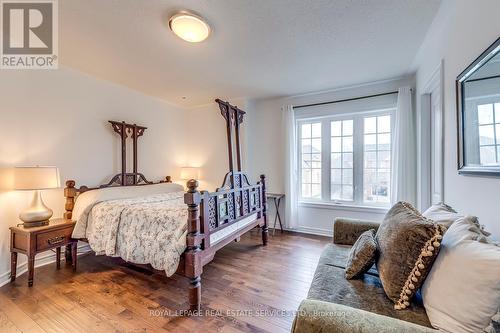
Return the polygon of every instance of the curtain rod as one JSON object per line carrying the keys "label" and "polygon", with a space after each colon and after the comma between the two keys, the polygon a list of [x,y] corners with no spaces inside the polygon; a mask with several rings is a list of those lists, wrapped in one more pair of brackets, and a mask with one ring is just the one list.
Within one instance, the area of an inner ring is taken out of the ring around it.
{"label": "curtain rod", "polygon": [[292,108],[296,109],[308,107],[318,106],[331,104],[345,102],[357,100],[370,98],[388,95],[396,94],[399,92],[397,91],[393,91],[391,92],[383,93],[365,96],[345,99],[318,103],[308,104],[295,106]]}

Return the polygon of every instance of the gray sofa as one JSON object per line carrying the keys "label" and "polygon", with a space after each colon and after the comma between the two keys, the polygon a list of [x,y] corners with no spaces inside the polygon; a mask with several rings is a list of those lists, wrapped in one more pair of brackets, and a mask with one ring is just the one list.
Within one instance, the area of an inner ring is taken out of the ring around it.
{"label": "gray sofa", "polygon": [[334,221],[334,231],[333,244],[329,244],[322,253],[306,300],[301,303],[293,324],[292,332],[297,333],[322,332],[349,333],[383,333],[406,333],[434,333],[439,332],[432,328],[428,319],[419,294],[407,310],[394,310],[392,301],[386,296],[383,289],[375,267],[373,267],[359,279],[351,280],[346,280],[344,276],[345,263],[350,249],[361,233],[370,229],[378,229],[379,224],[375,222],[339,218]]}

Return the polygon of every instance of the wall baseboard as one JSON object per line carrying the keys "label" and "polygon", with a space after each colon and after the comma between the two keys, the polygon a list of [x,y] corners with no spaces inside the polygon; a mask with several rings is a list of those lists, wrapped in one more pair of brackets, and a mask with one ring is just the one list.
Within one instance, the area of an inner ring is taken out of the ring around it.
{"label": "wall baseboard", "polygon": [[[300,226],[299,227],[292,229],[284,227],[283,229],[287,231],[309,234],[322,236],[333,237],[333,232],[330,230],[318,228]],[[269,228],[269,233],[272,233],[273,228]],[[280,231],[277,227],[276,232],[280,232]]]}
{"label": "wall baseboard", "polygon": [[[55,253],[50,251],[46,251],[48,252],[38,256],[37,255],[35,262],[35,268],[47,265],[55,262]],[[10,270],[0,275],[0,287],[5,285],[10,282],[10,275],[11,273]],[[18,277],[28,271],[27,265],[27,261],[21,264],[18,264],[16,277]],[[78,246],[78,255],[80,255],[89,252],[91,250],[88,244],[85,243]],[[61,257],[64,262],[64,252]]]}

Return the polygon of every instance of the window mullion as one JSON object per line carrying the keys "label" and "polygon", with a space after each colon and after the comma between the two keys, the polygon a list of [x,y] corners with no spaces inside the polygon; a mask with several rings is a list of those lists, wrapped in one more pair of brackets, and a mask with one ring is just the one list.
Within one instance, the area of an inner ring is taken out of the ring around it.
{"label": "window mullion", "polygon": [[355,204],[360,205],[363,203],[363,171],[364,167],[363,163],[364,159],[363,134],[364,134],[363,123],[363,117],[358,116],[354,117],[353,126],[354,126],[353,137],[353,152],[354,150],[353,162],[354,172],[353,170],[354,178],[354,200]]}
{"label": "window mullion", "polygon": [[331,133],[330,119],[323,119],[322,122],[322,184],[322,201],[330,201],[331,171],[330,173],[331,163],[331,139],[330,141]]}

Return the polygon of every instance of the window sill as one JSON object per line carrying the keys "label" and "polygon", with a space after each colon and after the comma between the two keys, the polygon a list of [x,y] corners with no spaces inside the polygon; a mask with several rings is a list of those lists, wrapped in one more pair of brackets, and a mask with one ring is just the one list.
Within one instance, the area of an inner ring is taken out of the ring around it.
{"label": "window sill", "polygon": [[325,209],[336,210],[340,210],[360,212],[373,213],[385,214],[389,209],[388,207],[364,206],[357,205],[336,203],[324,202],[318,202],[302,201],[298,203],[299,207],[312,208]]}

